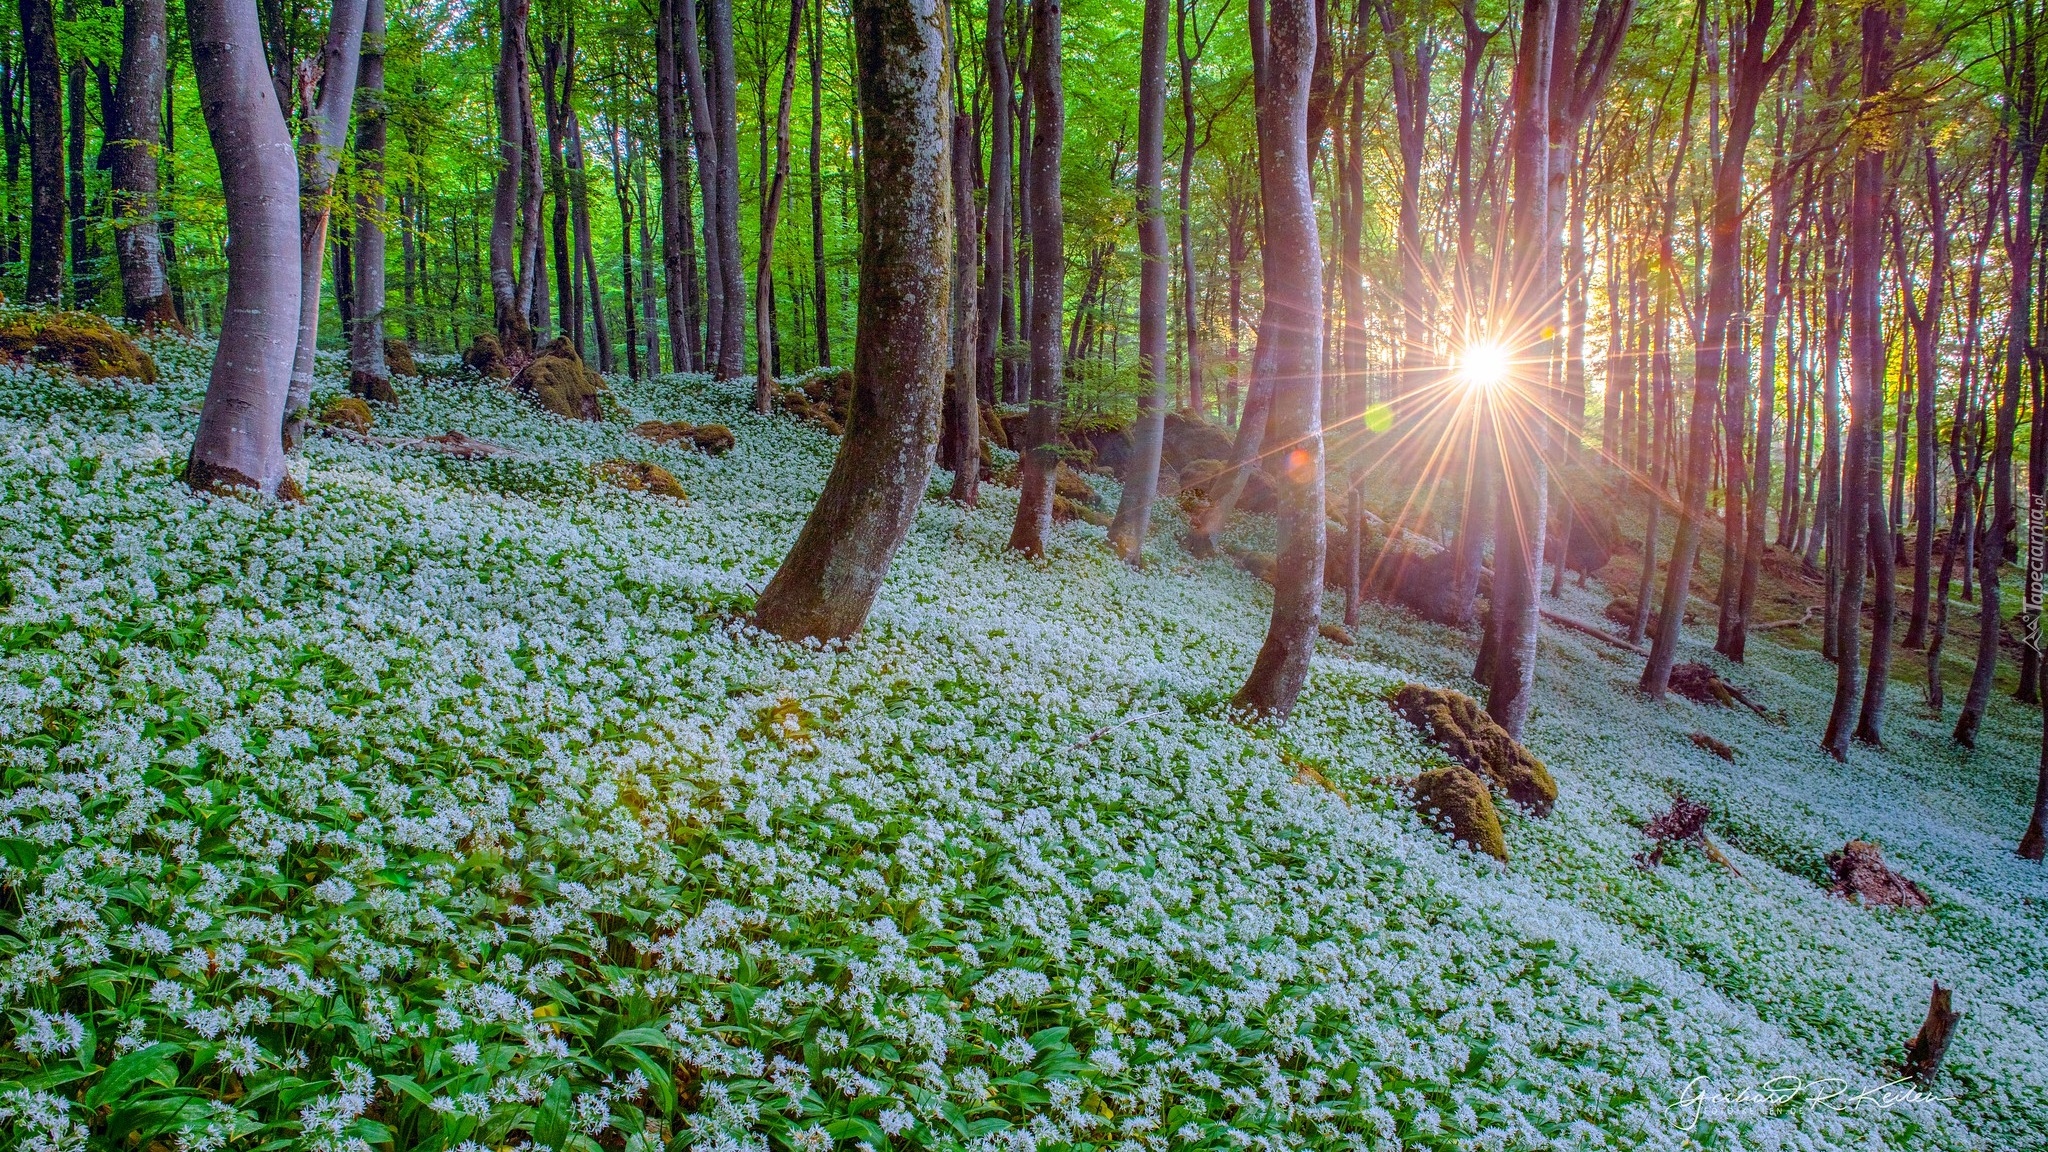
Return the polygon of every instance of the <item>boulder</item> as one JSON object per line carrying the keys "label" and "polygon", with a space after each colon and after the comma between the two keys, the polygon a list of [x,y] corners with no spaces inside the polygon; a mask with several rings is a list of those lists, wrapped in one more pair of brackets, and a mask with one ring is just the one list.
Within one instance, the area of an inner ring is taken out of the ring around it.
{"label": "boulder", "polygon": [[[1182,495],[1195,497],[1205,502],[1219,499],[1231,480],[1232,467],[1226,459],[1202,458],[1175,465]],[[1262,469],[1253,466],[1248,472],[1235,506],[1240,511],[1271,514],[1277,507],[1276,493],[1271,482]]]}
{"label": "boulder", "polygon": [[374,417],[373,411],[364,400],[355,396],[334,396],[325,405],[317,418],[320,424],[361,434],[367,434],[373,425]]}
{"label": "boulder", "polygon": [[1410,783],[1413,806],[1424,818],[1472,850],[1485,853],[1505,862],[1508,858],[1501,822],[1486,785],[1475,773],[1461,766],[1451,766],[1422,773]]}
{"label": "boulder", "polygon": [[512,388],[543,410],[568,419],[598,421],[602,419],[600,395],[604,387],[602,377],[587,367],[566,338],[558,337],[542,349],[513,379]]}
{"label": "boulder", "polygon": [[387,369],[392,375],[414,377],[419,376],[420,372],[411,347],[407,340],[387,338],[384,343],[384,353]]}
{"label": "boulder", "polygon": [[721,423],[697,425],[691,438],[693,443],[697,449],[713,456],[721,456],[736,446],[736,438],[730,429]]}
{"label": "boulder", "polygon": [[736,440],[730,429],[722,424],[695,425],[682,421],[665,422],[657,421],[645,421],[635,426],[633,431],[635,435],[658,444],[678,444],[690,446],[714,456],[721,455],[735,447]]}
{"label": "boulder", "polygon": [[0,319],[0,354],[48,367],[65,369],[78,377],[99,380],[125,378],[152,385],[157,381],[157,369],[152,357],[125,334],[101,317],[83,312],[53,311],[14,312]]}
{"label": "boulder", "polygon": [[1196,415],[1182,412],[1172,412],[1165,415],[1162,459],[1183,472],[1189,463],[1198,460],[1228,460],[1233,453],[1234,439],[1229,430],[1209,423]]}
{"label": "boulder", "polygon": [[1392,702],[1395,712],[1460,765],[1482,777],[1511,800],[1541,817],[1553,810],[1558,788],[1542,762],[1492,720],[1475,700],[1460,693],[1409,682],[1395,692]]}
{"label": "boulder", "polygon": [[[1555,565],[1561,548],[1566,551],[1565,565],[1568,570],[1590,574],[1606,566],[1621,548],[1622,534],[1611,503],[1591,485],[1578,488],[1568,487],[1565,508],[1553,508],[1546,533],[1545,561]],[[1565,537],[1567,516],[1569,520],[1569,540]]]}
{"label": "boulder", "polygon": [[1055,474],[1055,494],[1076,504],[1098,510],[1102,510],[1103,502],[1100,496],[1082,475],[1063,462],[1058,467]]}
{"label": "boulder", "polygon": [[513,373],[496,336],[490,333],[477,333],[463,356],[463,363],[477,374],[490,379],[507,379],[512,377]]}
{"label": "boulder", "polygon": [[643,492],[679,500],[687,499],[686,493],[672,473],[657,464],[614,457],[597,465],[595,471],[601,481],[630,491]]}

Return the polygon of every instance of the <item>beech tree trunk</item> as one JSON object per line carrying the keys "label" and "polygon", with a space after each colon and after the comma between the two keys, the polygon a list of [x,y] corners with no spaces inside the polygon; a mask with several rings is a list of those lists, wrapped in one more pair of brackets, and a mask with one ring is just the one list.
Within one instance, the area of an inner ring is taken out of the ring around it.
{"label": "beech tree trunk", "polygon": [[1165,412],[1171,400],[1166,355],[1168,290],[1167,239],[1162,191],[1167,0],[1145,0],[1141,36],[1137,155],[1134,179],[1137,201],[1140,258],[1139,313],[1139,370],[1146,387],[1139,394],[1133,446],[1117,511],[1107,535],[1111,546],[1126,563],[1141,565],[1152,505],[1158,489]]}
{"label": "beech tree trunk", "polygon": [[1511,290],[1518,318],[1533,338],[1525,335],[1514,359],[1528,365],[1501,399],[1515,414],[1500,422],[1503,485],[1496,509],[1494,576],[1479,678],[1488,684],[1488,715],[1519,740],[1532,700],[1539,621],[1540,568],[1547,517],[1549,437],[1544,434],[1548,371],[1555,341],[1550,320],[1557,301],[1555,242],[1548,228],[1548,105],[1557,8],[1553,0],[1524,0],[1513,99],[1511,235]]}
{"label": "beech tree trunk", "polygon": [[783,66],[775,132],[775,166],[771,182],[762,201],[755,279],[756,365],[755,410],[764,416],[771,411],[775,388],[773,372],[776,363],[772,277],[775,233],[789,173],[790,132],[789,124],[795,80],[796,54],[803,25],[803,0],[792,0],[791,15],[783,56]]}
{"label": "beech tree trunk", "polygon": [[852,0],[859,107],[867,131],[862,173],[867,192],[861,240],[852,416],[824,489],[791,551],[756,604],[756,623],[783,638],[843,638],[856,632],[866,619],[892,557],[910,529],[932,466],[948,352],[947,321],[953,222],[950,177],[946,8],[937,0]]}
{"label": "beech tree trunk", "polygon": [[585,151],[579,117],[571,107],[567,112],[569,183],[572,202],[575,241],[583,282],[587,285],[588,301],[598,355],[598,370],[609,374],[617,369],[604,300],[604,294],[595,259],[589,207],[589,185]]}
{"label": "beech tree trunk", "polygon": [[1065,113],[1061,61],[1062,0],[1034,0],[1029,88],[1033,135],[1026,169],[1030,201],[1031,300],[1028,333],[1030,361],[1030,410],[1025,422],[1018,510],[1009,546],[1033,558],[1041,556],[1051,522],[1064,377],[1061,331],[1064,308],[1065,251],[1060,159],[1064,140]]}
{"label": "beech tree trunk", "polygon": [[1915,426],[1917,467],[1915,471],[1914,514],[1917,524],[1913,553],[1914,581],[1908,629],[1903,644],[1912,651],[1925,646],[1931,609],[1933,555],[1938,469],[1935,405],[1938,380],[1939,348],[1949,252],[1948,224],[1937,156],[1932,144],[1923,150],[1927,192],[1927,207],[1931,254],[1924,303],[1915,308],[1910,291],[1904,292],[1908,321],[1914,331],[1916,406]]}
{"label": "beech tree trunk", "polygon": [[293,145],[267,68],[255,0],[187,0],[185,7],[201,107],[220,168],[227,226],[228,279],[216,354],[184,480],[197,490],[245,488],[293,499],[298,493],[286,472],[282,428],[299,322],[299,172]]}
{"label": "beech tree trunk", "polygon": [[1201,346],[1201,333],[1197,318],[1198,281],[1192,245],[1192,170],[1198,147],[1193,65],[1207,41],[1197,26],[1196,54],[1188,52],[1187,24],[1188,10],[1195,0],[1175,0],[1176,42],[1183,137],[1178,169],[1178,197],[1184,338],[1187,358],[1188,409],[1197,416],[1206,418],[1206,378]]}
{"label": "beech tree trunk", "polygon": [[355,201],[354,241],[356,315],[350,327],[350,392],[359,396],[387,403],[397,402],[384,354],[386,295],[386,256],[384,166],[387,135],[384,52],[386,21],[384,0],[366,0],[359,76],[360,100],[356,138],[359,188]]}
{"label": "beech tree trunk", "polygon": [[[1250,674],[1234,698],[1233,706],[1255,714],[1283,717],[1292,710],[1305,683],[1320,621],[1326,548],[1324,461],[1320,408],[1323,355],[1323,271],[1316,213],[1310,178],[1309,95],[1318,52],[1318,27],[1313,0],[1271,0],[1255,83],[1260,181],[1265,217],[1262,265],[1266,293],[1260,328],[1261,364],[1270,382],[1270,430],[1278,455],[1270,474],[1277,493],[1279,537],[1274,564],[1274,604],[1268,630]],[[1256,9],[1269,0],[1251,0]]]}
{"label": "beech tree trunk", "polygon": [[711,64],[707,95],[711,105],[711,126],[716,139],[718,197],[716,201],[718,236],[717,266],[723,302],[716,377],[723,380],[738,379],[745,373],[745,299],[738,223],[739,195],[739,167],[736,119],[736,77],[733,44],[732,0],[709,0]]}
{"label": "beech tree trunk", "polygon": [[955,474],[950,498],[972,508],[977,502],[981,455],[980,432],[980,401],[976,384],[979,324],[976,277],[979,260],[980,223],[977,219],[973,184],[977,148],[971,116],[961,112],[954,117],[951,160],[954,212],[954,278],[952,288],[952,341],[948,384],[952,408],[949,422],[954,441],[947,451]]}
{"label": "beech tree trunk", "polygon": [[[1862,692],[1858,662],[1864,583],[1872,548],[1879,549],[1875,576],[1884,583],[1892,577],[1890,532],[1875,536],[1872,530],[1886,527],[1881,499],[1884,350],[1879,301],[1886,154],[1879,140],[1867,140],[1856,155],[1849,209],[1847,251],[1851,423],[1842,485],[1841,520],[1842,579],[1837,602],[1837,668],[1836,691],[1822,747],[1837,760],[1846,760],[1852,734],[1861,735],[1857,711]],[[1889,85],[1892,13],[1885,3],[1872,3],[1861,13],[1862,105],[1868,110]],[[1878,670],[1879,649],[1889,644],[1889,590],[1880,587],[1872,670]]]}
{"label": "beech tree trunk", "polygon": [[[670,361],[683,370],[691,365],[688,349],[688,323],[684,308],[688,287],[685,280],[684,247],[694,221],[687,219],[682,207],[684,195],[681,154],[683,141],[679,109],[678,40],[694,39],[694,0],[661,0],[656,29],[656,85],[657,159],[660,170],[660,206],[662,226],[662,265],[664,277],[664,311],[668,327]],[[694,119],[697,93],[691,92]],[[707,190],[707,206],[712,203]]]}
{"label": "beech tree trunk", "polygon": [[1011,195],[1013,144],[1010,94],[1013,90],[1004,23],[1006,0],[988,0],[986,37],[983,45],[984,67],[991,96],[989,103],[990,160],[986,184],[987,200],[984,215],[985,257],[978,309],[980,332],[977,344],[976,384],[981,395],[993,403],[1005,399],[998,375],[999,357],[1005,337],[1004,318],[1010,272],[1012,209]]}
{"label": "beech tree trunk", "polygon": [[[813,281],[813,304],[817,362],[821,365],[831,365],[825,220],[821,171],[823,99],[822,68],[823,4],[812,4],[808,39],[808,58],[810,77],[810,103],[809,172]],[[968,504],[974,503],[970,492]]]}
{"label": "beech tree trunk", "polygon": [[[1774,48],[1768,48],[1768,34],[1776,12],[1773,0],[1755,0],[1739,33],[1731,27],[1727,132],[1714,172],[1708,275],[1703,320],[1695,349],[1693,403],[1689,420],[1687,460],[1679,524],[1649,658],[1639,686],[1654,699],[1663,698],[1681,641],[1683,617],[1700,539],[1713,462],[1713,430],[1731,318],[1739,306],[1744,161],[1761,96],[1812,18],[1814,0],[1802,0]],[[1730,459],[1730,531],[1738,531],[1741,420],[1737,413],[1728,437],[1735,453]]]}
{"label": "beech tree trunk", "polygon": [[165,0],[128,0],[124,7],[122,61],[113,104],[113,118],[107,130],[117,262],[122,280],[125,316],[148,327],[179,326],[164,266],[161,230],[157,219],[158,147],[162,137],[161,116],[167,79],[167,21]]}
{"label": "beech tree trunk", "polygon": [[330,193],[348,135],[359,64],[366,0],[334,0],[327,36],[318,59],[318,94],[305,102],[308,111],[300,130],[300,261],[299,328],[284,419],[284,440],[287,450],[297,443],[310,399],[319,330],[321,286],[332,207]]}
{"label": "beech tree trunk", "polygon": [[30,237],[25,298],[30,305],[52,306],[61,302],[64,292],[63,264],[67,210],[64,191],[60,73],[53,9],[50,0],[20,0],[19,11],[28,102],[29,153],[31,186]]}
{"label": "beech tree trunk", "polygon": [[526,69],[526,27],[531,0],[499,0],[500,46],[494,74],[495,103],[499,129],[499,166],[494,176],[493,213],[489,245],[489,256],[495,330],[499,341],[510,351],[531,348],[532,336],[524,307],[519,301],[514,249],[517,239],[519,212],[519,190],[528,143],[524,134],[525,118],[518,103],[524,86],[517,77]]}

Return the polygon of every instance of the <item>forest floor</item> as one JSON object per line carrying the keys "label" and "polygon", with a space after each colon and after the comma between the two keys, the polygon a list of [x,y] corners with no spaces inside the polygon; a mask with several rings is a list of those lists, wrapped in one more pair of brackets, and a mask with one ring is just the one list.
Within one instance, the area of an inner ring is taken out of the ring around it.
{"label": "forest floor", "polygon": [[[1321,643],[1302,705],[1284,725],[1246,724],[1226,711],[1265,629],[1270,591],[1225,561],[1194,562],[1175,546],[1179,514],[1165,509],[1144,572],[1117,563],[1094,526],[1059,524],[1041,563],[1005,551],[1015,492],[985,485],[978,510],[927,500],[864,633],[849,645],[789,645],[748,630],[744,613],[800,526],[829,466],[834,441],[804,424],[745,412],[747,384],[615,380],[610,420],[565,423],[477,381],[407,379],[370,440],[316,435],[295,460],[302,506],[192,495],[175,478],[194,429],[210,348],[158,340],[161,385],[92,384],[0,367],[0,735],[9,747],[0,802],[0,1132],[113,1147],[338,1147],[881,1148],[2033,1148],[2048,1125],[2048,875],[2011,855],[2031,794],[2040,718],[2000,697],[1976,753],[1961,752],[1903,683],[1893,694],[1887,746],[1835,764],[1817,750],[1833,672],[1815,653],[1759,636],[1740,667],[1715,658],[1697,627],[1689,650],[1764,704],[1767,715],[1637,695],[1638,658],[1590,637],[1546,627],[1528,740],[1561,787],[1547,819],[1506,812],[1508,864],[1459,849],[1411,813],[1396,782],[1441,761],[1384,703],[1406,679],[1471,691],[1473,637],[1370,603],[1351,648]],[[1867,909],[1827,895],[1825,854],[1865,837],[1934,901],[1924,913]],[[1679,791],[1708,804],[1732,870],[1686,848],[1645,872],[1641,826]],[[1937,979],[1964,1013],[1938,1084],[1917,1098],[1892,1081]],[[739,447],[718,458],[634,437],[640,419],[728,423]],[[688,500],[624,491],[593,478],[614,457],[670,468]],[[1610,594],[1597,578],[1551,607],[1597,625]],[[465,460],[417,441],[453,430],[512,452]],[[1698,730],[1734,746],[1732,764],[1691,743]],[[321,397],[340,388],[339,364],[322,360]]]}

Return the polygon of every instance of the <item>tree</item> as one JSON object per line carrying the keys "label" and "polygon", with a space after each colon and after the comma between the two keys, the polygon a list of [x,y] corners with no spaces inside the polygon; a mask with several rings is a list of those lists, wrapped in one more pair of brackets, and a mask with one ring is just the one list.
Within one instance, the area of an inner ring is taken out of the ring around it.
{"label": "tree", "polygon": [[1260,184],[1266,217],[1262,262],[1265,293],[1256,358],[1269,381],[1270,427],[1279,466],[1270,470],[1278,493],[1279,540],[1274,563],[1274,605],[1267,633],[1249,676],[1232,701],[1236,707],[1261,715],[1287,716],[1304,686],[1319,625],[1326,549],[1324,463],[1320,405],[1323,338],[1321,251],[1310,181],[1309,96],[1319,46],[1312,0],[1269,0],[1252,0],[1254,57],[1264,63],[1255,72],[1255,106],[1258,131]]}
{"label": "tree", "polygon": [[862,170],[866,212],[861,237],[852,419],[823,490],[791,551],[758,600],[755,617],[760,627],[785,638],[843,638],[859,631],[923,497],[933,459],[948,351],[949,267],[953,238],[944,7],[936,0],[853,0],[859,110],[866,129]]}
{"label": "tree", "polygon": [[954,213],[954,277],[952,285],[952,338],[948,384],[951,407],[948,421],[954,439],[947,451],[955,475],[949,497],[969,507],[976,505],[981,461],[980,428],[980,402],[976,386],[979,325],[976,276],[979,259],[979,222],[975,211],[974,178],[976,147],[971,116],[957,112],[953,121],[951,172]]}
{"label": "tree", "polygon": [[164,0],[129,0],[124,7],[121,68],[106,133],[111,171],[112,211],[115,221],[115,250],[123,287],[125,316],[148,327],[179,325],[168,283],[157,211],[158,159],[162,136],[161,117],[167,74],[167,18]]}
{"label": "tree", "polygon": [[736,76],[733,49],[732,0],[707,0],[710,23],[711,68],[707,88],[717,163],[717,240],[716,267],[723,302],[715,375],[720,379],[736,379],[744,375],[745,290],[741,273],[738,222],[739,181],[738,138],[736,123]]}
{"label": "tree", "polygon": [[782,78],[775,129],[775,165],[772,181],[762,202],[755,279],[755,304],[757,364],[755,407],[759,414],[769,414],[774,396],[773,307],[772,272],[775,234],[785,188],[788,182],[790,142],[789,123],[795,80],[796,54],[803,25],[803,0],[792,0],[790,21],[783,56]]}
{"label": "tree", "polygon": [[255,0],[186,0],[186,12],[201,108],[219,165],[228,227],[228,282],[216,354],[184,480],[199,491],[246,487],[268,496],[296,497],[296,486],[286,473],[282,428],[299,325],[299,180],[295,152],[264,58]]}
{"label": "tree", "polygon": [[63,298],[63,262],[67,211],[64,197],[59,80],[60,69],[51,0],[20,0],[19,9],[29,111],[28,135],[31,185],[30,236],[25,297],[30,304],[55,304]]}
{"label": "tree", "polygon": [[361,93],[356,139],[360,186],[355,202],[354,241],[356,314],[350,328],[350,392],[382,402],[396,402],[384,353],[386,297],[386,258],[384,166],[387,132],[384,45],[386,30],[384,0],[367,0],[358,83]]}
{"label": "tree", "polygon": [[1052,513],[1064,371],[1061,330],[1064,313],[1065,236],[1060,164],[1065,124],[1064,91],[1061,74],[1061,0],[1033,0],[1032,53],[1027,83],[1034,122],[1026,178],[1030,199],[1031,283],[1029,338],[1030,409],[1025,422],[1020,464],[1019,503],[1009,547],[1034,558],[1042,555]]}
{"label": "tree", "polygon": [[993,403],[999,398],[997,371],[999,346],[1004,338],[1003,322],[1009,277],[1013,143],[1010,93],[1013,88],[1009,67],[1004,27],[1006,0],[988,0],[984,46],[984,67],[991,98],[988,111],[990,151],[984,219],[984,265],[977,316],[981,329],[977,344],[976,387],[983,397]]}
{"label": "tree", "polygon": [[1913,337],[1916,453],[1914,516],[1917,523],[1913,554],[1914,580],[1909,620],[1904,647],[1917,650],[1925,645],[1931,606],[1937,472],[1935,412],[1941,325],[1949,257],[1948,223],[1937,155],[1932,143],[1922,149],[1927,193],[1926,211],[1931,250],[1923,303],[1915,301],[1908,277],[1902,227],[1896,212],[1893,217],[1893,232],[1903,309]]}
{"label": "tree", "polygon": [[[679,106],[678,43],[687,39],[690,53],[695,54],[694,0],[661,0],[656,27],[656,151],[661,180],[662,264],[665,288],[664,309],[669,331],[670,362],[680,371],[695,368],[688,353],[688,324],[684,309],[686,295],[684,250],[693,221],[686,218],[683,208],[685,189],[680,155],[683,147]],[[719,281],[714,276],[711,312],[720,316]],[[696,88],[690,90],[694,118],[701,97]],[[707,186],[706,205],[710,206],[713,183]],[[715,177],[715,164],[706,178]],[[696,83],[701,87],[701,68]]]}
{"label": "tree", "polygon": [[1140,257],[1139,360],[1146,387],[1139,393],[1137,418],[1133,430],[1134,448],[1115,517],[1108,531],[1109,543],[1121,558],[1134,566],[1141,563],[1153,499],[1157,492],[1169,385],[1166,360],[1167,244],[1161,184],[1163,166],[1166,0],[1145,0],[1141,39],[1136,184]]}
{"label": "tree", "polygon": [[[1694,356],[1694,387],[1680,519],[1648,663],[1641,679],[1641,689],[1655,699],[1664,696],[1681,638],[1681,624],[1699,543],[1714,450],[1712,421],[1720,401],[1721,380],[1731,319],[1739,304],[1744,163],[1760,98],[1813,17],[1813,0],[1801,0],[1773,49],[1767,41],[1776,12],[1775,0],[1742,0],[1740,31],[1731,25],[1727,132],[1714,171],[1708,280],[1705,314]],[[1739,482],[1730,484],[1730,530],[1742,522],[1736,512]],[[1731,467],[1731,474],[1739,478],[1742,470]]]}
{"label": "tree", "polygon": [[299,331],[285,415],[285,442],[288,449],[297,441],[312,388],[320,318],[320,290],[326,253],[328,223],[333,211],[329,193],[347,140],[359,64],[367,0],[334,0],[328,32],[317,62],[318,94],[308,104],[299,142],[301,243]]}

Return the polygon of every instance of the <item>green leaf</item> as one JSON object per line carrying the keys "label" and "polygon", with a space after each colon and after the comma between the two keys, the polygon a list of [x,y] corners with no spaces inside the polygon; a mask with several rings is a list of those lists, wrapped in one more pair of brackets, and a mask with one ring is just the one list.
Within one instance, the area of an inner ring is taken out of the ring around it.
{"label": "green leaf", "polygon": [[568,1076],[564,1075],[557,1078],[540,1105],[533,1133],[535,1141],[558,1150],[564,1149],[570,1130],[570,1113],[572,1090]]}
{"label": "green leaf", "polygon": [[155,1043],[122,1057],[110,1066],[97,1084],[87,1092],[82,1101],[88,1108],[96,1109],[122,1097],[135,1085],[150,1078],[159,1066],[181,1050],[179,1045],[168,1043]]}

